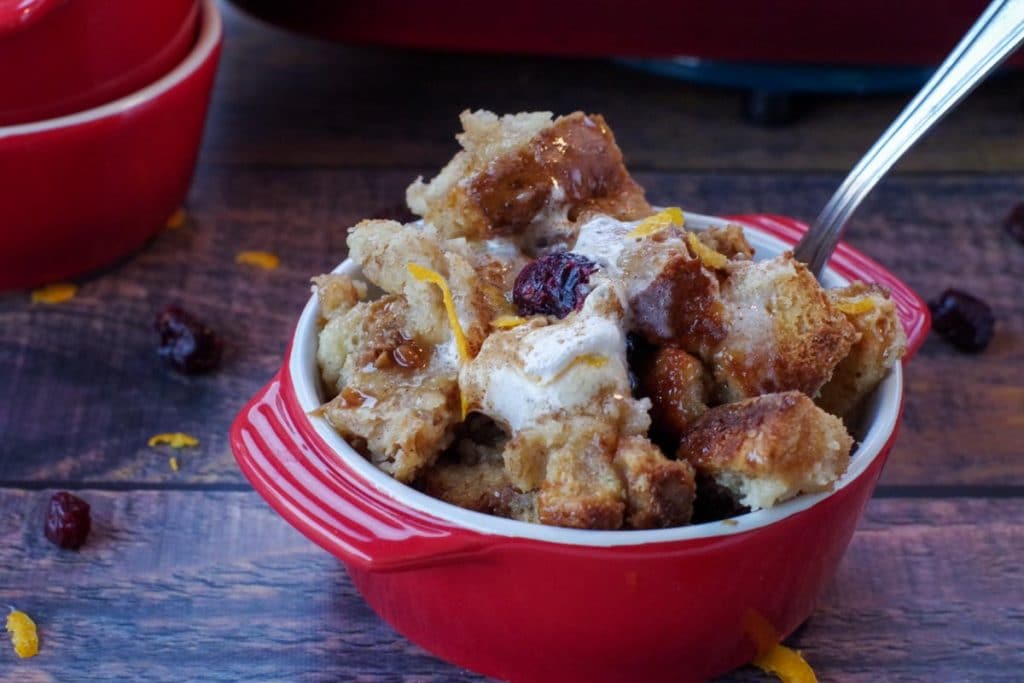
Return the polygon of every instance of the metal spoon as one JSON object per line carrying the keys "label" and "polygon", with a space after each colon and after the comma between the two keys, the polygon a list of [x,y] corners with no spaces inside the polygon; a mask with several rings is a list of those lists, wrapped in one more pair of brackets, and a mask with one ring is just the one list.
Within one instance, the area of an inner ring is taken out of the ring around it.
{"label": "metal spoon", "polygon": [[848,220],[868,193],[894,164],[922,135],[933,127],[1024,41],[1024,0],[994,0],[926,84],[849,174],[824,208],[808,231],[794,249],[794,258],[805,263],[817,278],[830,257],[843,233]]}

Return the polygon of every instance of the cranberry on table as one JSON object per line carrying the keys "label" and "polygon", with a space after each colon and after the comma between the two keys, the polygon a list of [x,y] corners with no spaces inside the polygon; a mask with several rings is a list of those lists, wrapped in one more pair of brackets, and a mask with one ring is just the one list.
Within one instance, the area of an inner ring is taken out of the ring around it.
{"label": "cranberry on table", "polygon": [[962,351],[976,353],[985,349],[991,341],[994,331],[994,317],[990,308],[985,302],[970,294],[956,289],[948,289],[938,298],[928,303],[932,318],[932,330]]}
{"label": "cranberry on table", "polygon": [[83,545],[91,529],[90,507],[88,503],[76,496],[66,491],[54,493],[49,502],[44,523],[44,533],[47,539],[59,547],[67,549],[77,549]]}
{"label": "cranberry on table", "polygon": [[220,363],[223,347],[221,339],[208,327],[197,318],[176,305],[170,305],[156,319],[155,327],[160,336],[158,354],[168,362],[175,370],[187,374],[196,374],[208,372],[216,368]]}
{"label": "cranberry on table", "polygon": [[1016,205],[1008,215],[1004,221],[1004,227],[1009,234],[1017,240],[1024,244],[1024,202]]}
{"label": "cranberry on table", "polygon": [[583,256],[569,252],[560,252],[545,256],[526,265],[516,278],[513,290],[513,300],[520,315],[549,315],[564,319],[572,311],[581,308],[588,292],[586,287],[590,276],[597,268],[596,264]]}

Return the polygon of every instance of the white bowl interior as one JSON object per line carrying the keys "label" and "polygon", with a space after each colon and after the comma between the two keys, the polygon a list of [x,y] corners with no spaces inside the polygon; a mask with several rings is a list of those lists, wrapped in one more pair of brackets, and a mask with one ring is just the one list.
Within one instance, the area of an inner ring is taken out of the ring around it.
{"label": "white bowl interior", "polygon": [[[318,303],[315,295],[310,298],[301,315],[293,340],[289,369],[298,401],[317,432],[341,459],[367,482],[386,495],[407,505],[458,526],[489,534],[534,539],[559,543],[602,547],[652,543],[731,535],[765,526],[812,507],[859,477],[879,454],[895,428],[902,391],[902,368],[898,363],[868,400],[864,412],[863,423],[867,428],[847,470],[830,492],[803,495],[774,507],[733,517],[727,525],[719,521],[666,529],[648,530],[604,531],[569,529],[507,519],[468,510],[431,497],[397,481],[374,466],[345,442],[323,417],[308,415],[323,403],[316,359]],[[756,260],[771,258],[790,248],[782,240],[745,226],[746,236],[756,251]],[[687,228],[699,230],[730,223],[722,219],[687,212]],[[830,270],[826,270],[823,280],[826,287],[844,286],[848,281]],[[346,260],[333,271],[358,276],[359,270],[354,262]]]}

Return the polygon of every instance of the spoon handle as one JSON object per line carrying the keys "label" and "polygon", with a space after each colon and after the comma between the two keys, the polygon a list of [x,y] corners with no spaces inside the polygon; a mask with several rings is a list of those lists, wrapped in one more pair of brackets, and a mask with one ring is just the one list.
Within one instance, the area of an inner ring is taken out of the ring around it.
{"label": "spoon handle", "polygon": [[1024,0],[994,0],[926,84],[849,174],[821,212],[810,229],[796,246],[794,252],[795,258],[807,264],[810,270],[818,277],[838,242],[850,217],[868,193],[900,157],[926,132],[954,107],[979,83],[1017,48],[1024,38]]}

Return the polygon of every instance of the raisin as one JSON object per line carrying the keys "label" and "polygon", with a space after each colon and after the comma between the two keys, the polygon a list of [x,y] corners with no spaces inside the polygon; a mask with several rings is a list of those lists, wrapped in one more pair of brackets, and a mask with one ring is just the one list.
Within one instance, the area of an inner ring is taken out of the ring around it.
{"label": "raisin", "polygon": [[564,318],[571,312],[581,308],[586,297],[589,277],[597,268],[596,264],[583,256],[569,252],[560,252],[545,256],[526,265],[516,278],[513,290],[513,300],[520,316],[540,314]]}
{"label": "raisin", "polygon": [[90,507],[88,503],[68,492],[62,491],[54,494],[50,499],[44,523],[44,531],[46,538],[59,547],[67,549],[77,549],[83,545],[91,529]]}
{"label": "raisin", "polygon": [[1004,227],[1009,234],[1021,243],[1024,243],[1024,202],[1016,205],[1004,221]]}
{"label": "raisin", "polygon": [[990,308],[985,302],[965,292],[954,289],[948,289],[937,299],[928,303],[932,316],[932,329],[957,348],[965,352],[976,353],[985,349],[993,338],[994,324],[994,317]]}
{"label": "raisin", "polygon": [[197,318],[175,305],[170,305],[156,319],[155,327],[160,336],[158,354],[163,358],[177,371],[187,374],[196,374],[208,372],[216,368],[220,363],[223,347],[222,341],[214,332]]}

